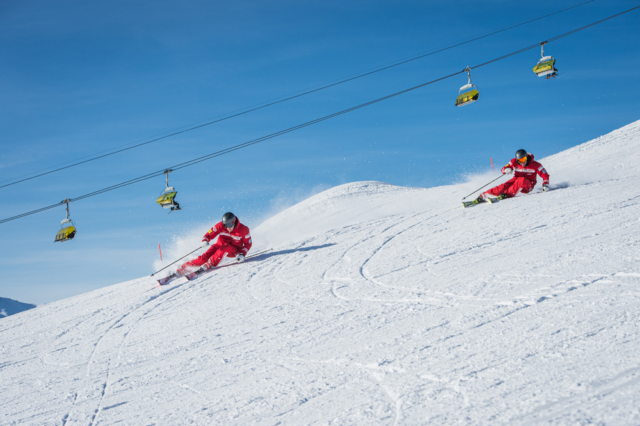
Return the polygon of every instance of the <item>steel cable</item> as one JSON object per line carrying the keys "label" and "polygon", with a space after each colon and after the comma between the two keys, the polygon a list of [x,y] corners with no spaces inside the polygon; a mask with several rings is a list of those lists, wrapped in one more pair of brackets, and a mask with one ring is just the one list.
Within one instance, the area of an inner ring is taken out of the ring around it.
{"label": "steel cable", "polygon": [[[168,169],[179,170],[222,155],[292,132],[377,103],[412,91],[466,72],[466,67],[464,70],[400,91],[362,104],[316,119],[249,141],[175,165]],[[70,203],[117,189],[162,175],[167,169],[163,169],[77,197],[69,199]],[[549,39],[545,43],[555,41],[619,16],[640,8],[640,5],[630,9]],[[471,69],[479,68],[538,47],[541,43],[537,43],[472,67]],[[0,224],[14,220],[59,206],[63,202],[0,220]]]}
{"label": "steel cable", "polygon": [[228,115],[224,117],[178,131],[141,143],[81,161],[62,167],[13,182],[4,185],[0,185],[0,189],[80,165],[152,143],[207,126],[246,114],[271,106],[291,100],[364,77],[392,68],[451,49],[530,23],[576,8],[597,0],[591,0],[536,18],[471,39],[424,54],[404,60],[351,77],[288,97],[237,113]]}

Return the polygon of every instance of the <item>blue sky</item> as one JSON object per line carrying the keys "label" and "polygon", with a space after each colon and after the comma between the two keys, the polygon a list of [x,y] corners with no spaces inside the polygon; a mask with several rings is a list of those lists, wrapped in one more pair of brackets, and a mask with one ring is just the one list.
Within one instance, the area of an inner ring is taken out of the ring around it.
{"label": "blue sky", "polygon": [[[291,2],[80,2],[0,2],[0,142],[0,181],[6,183],[31,173],[162,134],[449,45],[580,3],[565,0],[522,3],[509,1]],[[541,158],[594,138],[639,119],[640,88],[635,82],[640,64],[640,11],[636,11],[547,45],[544,51],[555,56],[561,78],[549,81],[536,77],[531,70],[540,56],[539,48],[472,71],[472,80],[480,89],[480,101],[460,109],[453,106],[459,87],[466,83],[466,76],[461,75],[348,114],[176,172],[170,176],[184,210],[170,215],[154,203],[165,184],[161,177],[71,204],[71,215],[78,225],[78,238],[66,244],[52,243],[64,214],[62,207],[0,225],[2,229],[0,296],[40,304],[149,274],[158,255],[158,244],[169,245],[175,236],[217,221],[225,211],[232,210],[251,227],[284,205],[293,203],[321,189],[359,180],[377,180],[399,185],[429,187],[453,183],[490,167],[489,158],[502,165],[521,147]],[[2,189],[4,218],[71,198],[447,75],[638,5],[636,1],[596,1],[579,8],[339,86],[81,166]]]}

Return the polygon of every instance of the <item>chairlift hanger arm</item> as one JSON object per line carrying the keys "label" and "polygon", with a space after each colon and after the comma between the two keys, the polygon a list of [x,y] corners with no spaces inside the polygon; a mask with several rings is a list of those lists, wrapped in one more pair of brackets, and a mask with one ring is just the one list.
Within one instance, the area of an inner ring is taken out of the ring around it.
{"label": "chairlift hanger arm", "polygon": [[64,199],[66,200],[61,201],[61,205],[62,203],[66,203],[66,220],[69,220],[69,204],[70,200],[67,198]]}
{"label": "chairlift hanger arm", "polygon": [[467,72],[468,76],[468,83],[460,88],[459,90],[459,94],[462,90],[470,89],[468,88],[476,87],[473,83],[472,85],[470,73],[471,69],[468,65],[462,72]]}
{"label": "chairlift hanger arm", "polygon": [[548,43],[547,41],[544,41],[540,43],[541,49],[541,57],[544,58],[544,45]]}

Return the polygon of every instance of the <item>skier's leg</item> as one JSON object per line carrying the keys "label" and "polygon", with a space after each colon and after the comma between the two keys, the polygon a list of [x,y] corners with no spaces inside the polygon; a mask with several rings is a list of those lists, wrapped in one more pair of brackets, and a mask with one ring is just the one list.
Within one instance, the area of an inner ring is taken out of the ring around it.
{"label": "skier's leg", "polygon": [[505,191],[505,195],[509,197],[513,197],[520,193],[526,193],[530,192],[532,186],[530,181],[524,177],[520,177],[515,179],[515,181],[512,186]]}
{"label": "skier's leg", "polygon": [[193,272],[203,265],[216,253],[219,248],[217,243],[209,247],[207,251],[198,257],[181,265],[176,272],[179,275],[184,275],[187,273]]}
{"label": "skier's leg", "polygon": [[496,197],[503,194],[507,193],[508,189],[513,185],[517,178],[512,178],[506,182],[491,189],[483,193],[484,196]]}
{"label": "skier's leg", "polygon": [[201,266],[209,260],[218,251],[220,247],[218,243],[215,244],[210,246],[208,250],[200,256],[190,262],[187,262],[194,266]]}
{"label": "skier's leg", "polygon": [[524,193],[528,193],[532,190],[533,190],[534,185],[527,179],[525,179],[525,181],[523,184],[522,191],[520,192]]}
{"label": "skier's leg", "polygon": [[210,262],[213,266],[217,266],[224,257],[235,257],[237,253],[237,249],[234,246],[227,244],[221,246],[211,259]]}

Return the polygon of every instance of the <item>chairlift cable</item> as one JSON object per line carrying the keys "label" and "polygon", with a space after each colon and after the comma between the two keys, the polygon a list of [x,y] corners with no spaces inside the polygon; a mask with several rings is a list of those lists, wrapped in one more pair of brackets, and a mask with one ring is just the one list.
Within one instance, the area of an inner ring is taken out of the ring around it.
{"label": "chairlift cable", "polygon": [[218,119],[184,129],[137,144],[100,155],[62,167],[9,183],[8,184],[0,185],[0,189],[70,168],[103,158],[146,145],[181,134],[246,114],[271,106],[301,97],[361,78],[429,56],[448,50],[521,26],[588,4],[597,0],[590,0],[546,15],[545,15],[480,36],[430,52],[413,57],[379,68],[328,84],[295,95],[289,96],[279,100],[275,100],[253,108],[249,107],[249,109],[243,108],[237,113],[232,113]]}
{"label": "chairlift cable", "polygon": [[[475,69],[539,47],[541,43],[537,43],[472,67],[468,67],[455,73],[370,101],[311,121],[310,121],[249,141],[203,156],[166,168],[117,184],[74,198],[68,199],[68,203],[77,201],[127,186],[163,175],[167,169],[177,170],[188,167],[207,160],[283,135],[344,114],[351,112],[426,86],[467,72],[467,68]],[[640,5],[620,13],[546,40],[547,43],[555,41],[616,17],[640,8]],[[66,202],[66,201],[0,220],[1,224],[56,207]]]}

